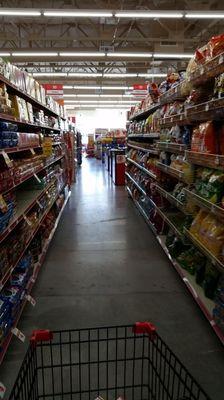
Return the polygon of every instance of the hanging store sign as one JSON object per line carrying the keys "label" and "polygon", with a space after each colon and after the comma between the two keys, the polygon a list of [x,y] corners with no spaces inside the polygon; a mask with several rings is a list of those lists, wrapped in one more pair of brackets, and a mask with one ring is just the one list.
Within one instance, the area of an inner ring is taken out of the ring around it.
{"label": "hanging store sign", "polygon": [[56,100],[62,99],[63,97],[63,85],[61,84],[43,84],[44,89],[45,87],[46,94],[51,96]]}
{"label": "hanging store sign", "polygon": [[136,85],[133,85],[132,94],[135,96],[143,97],[147,95],[147,84],[141,84],[143,85],[138,84],[134,84]]}

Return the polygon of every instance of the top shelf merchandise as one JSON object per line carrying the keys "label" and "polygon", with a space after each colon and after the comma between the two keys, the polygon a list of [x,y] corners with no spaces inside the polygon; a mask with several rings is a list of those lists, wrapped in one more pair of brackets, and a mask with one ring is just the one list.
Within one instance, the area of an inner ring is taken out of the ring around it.
{"label": "top shelf merchandise", "polygon": [[[188,65],[186,73],[170,73],[165,81],[158,87],[149,85],[149,93],[146,100],[131,110],[127,147],[133,151],[127,154],[132,159],[132,163],[127,163],[127,186],[128,192],[151,228],[162,247],[220,339],[224,343],[224,229],[223,221],[224,215],[224,94],[224,34],[211,39],[203,48],[197,50]],[[149,162],[156,171],[153,179],[143,175],[142,162]],[[157,132],[160,141],[153,141],[150,137],[150,132]],[[152,163],[150,153],[147,149],[155,151],[157,155]],[[146,104],[148,104],[149,120],[145,120]],[[137,163],[133,161],[133,157],[141,157]],[[133,132],[136,138],[133,143]]]}
{"label": "top shelf merchandise", "polygon": [[67,123],[64,119],[63,108],[56,103],[53,99],[45,95],[45,91],[31,76],[15,67],[1,60],[0,65],[1,70],[0,81],[0,364],[3,359],[11,340],[13,329],[16,327],[26,302],[31,298],[30,293],[44,259],[47,249],[55,231],[66,203],[69,197],[69,189],[72,182],[74,166],[73,143],[74,132],[67,132]]}
{"label": "top shelf merchandise", "polygon": [[10,94],[16,95],[30,103],[36,108],[44,111],[48,115],[52,115],[50,116],[65,118],[64,107],[60,106],[51,96],[46,95],[44,87],[37,82],[32,76],[25,71],[21,71],[20,69],[13,65],[8,62],[4,62],[4,60],[0,58],[0,82],[6,85],[7,89]]}

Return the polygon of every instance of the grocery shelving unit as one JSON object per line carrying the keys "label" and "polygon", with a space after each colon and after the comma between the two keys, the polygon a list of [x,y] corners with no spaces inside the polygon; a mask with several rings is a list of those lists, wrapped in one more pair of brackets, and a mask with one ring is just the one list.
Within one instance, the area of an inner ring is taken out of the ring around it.
{"label": "grocery shelving unit", "polygon": [[[52,150],[48,153],[44,154],[44,142],[40,141],[35,145],[7,147],[0,149],[0,157],[1,163],[4,167],[3,173],[0,173],[0,198],[2,198],[10,193],[16,193],[16,208],[13,213],[6,226],[1,231],[0,236],[1,252],[5,248],[7,241],[10,240],[10,235],[16,235],[17,229],[24,223],[28,228],[25,240],[15,257],[8,259],[8,264],[1,266],[0,275],[0,295],[8,285],[15,270],[19,263],[27,252],[31,243],[38,233],[41,228],[43,223],[48,215],[53,209],[57,210],[49,236],[43,241],[41,252],[32,267],[32,273],[27,282],[23,290],[23,295],[20,299],[19,307],[9,328],[1,339],[0,348],[0,363],[2,362],[6,353],[13,334],[12,330],[17,327],[19,321],[32,289],[44,260],[46,253],[57,227],[64,209],[70,196],[70,182],[67,176],[66,168],[68,164],[67,147],[65,144],[64,133],[67,129],[64,116],[55,111],[12,83],[4,76],[0,74],[0,84],[5,84],[9,94],[18,96],[31,104],[34,109],[43,111],[45,115],[58,119],[58,127],[47,125],[34,123],[16,118],[12,115],[0,113],[0,122],[12,123],[18,126],[18,132],[25,132],[28,134],[32,133],[37,135],[41,133],[48,136],[55,135],[56,140],[51,142]],[[38,159],[37,164],[31,164],[26,173],[25,164],[23,168],[25,172],[20,175],[14,172],[14,161],[19,159],[21,163],[19,165],[23,166],[23,157],[30,159]],[[36,220],[32,222],[29,220],[29,216],[34,210],[38,210]],[[64,171],[58,175],[52,172],[55,165],[60,165],[59,171]],[[11,179],[4,184],[4,176],[5,172]],[[30,178],[36,180],[37,186],[33,186],[29,182]],[[42,182],[40,179],[42,173],[47,178]]]}
{"label": "grocery shelving unit", "polygon": [[[187,174],[159,161],[157,163],[158,174],[154,174],[155,188],[161,199],[166,199],[174,209],[182,215],[191,217],[187,205],[188,198],[196,206],[212,213],[220,219],[224,219],[224,210],[219,204],[215,204],[205,199],[196,193],[193,188],[194,176],[194,171],[197,166],[202,166],[224,171],[224,156],[216,154],[209,154],[194,152],[189,149],[185,144],[173,143],[157,140],[156,145],[151,154],[159,155],[160,151],[185,156],[187,160],[192,166],[192,173]],[[204,293],[202,288],[196,283],[194,278],[187,270],[183,269],[175,259],[170,254],[166,244],[166,236],[162,235],[158,233],[147,212],[141,204],[141,200],[145,200],[151,204],[157,214],[161,217],[165,224],[173,233],[177,237],[185,244],[193,244],[211,263],[219,271],[224,272],[224,265],[222,261],[211,253],[187,227],[181,230],[172,222],[172,212],[163,207],[157,205],[147,190],[142,190],[129,171],[126,173],[127,181],[127,190],[129,195],[140,212],[147,224],[153,232],[159,243],[191,294],[221,341],[224,345],[224,333],[215,322],[213,318],[214,301],[207,298]],[[210,120],[223,121],[224,117],[224,98],[214,99],[193,106],[189,106],[186,110],[176,115],[171,115],[164,117],[159,117],[157,122],[161,129],[175,125],[192,125]],[[193,72],[189,80],[195,88],[224,72],[224,53],[210,60],[202,66]],[[173,102],[177,100],[184,101],[188,94],[186,91],[186,82],[183,81],[165,93],[161,95],[158,102],[147,110],[131,116],[130,121],[141,121],[162,106]],[[151,147],[152,139],[149,134],[133,134],[132,131],[127,140],[127,147],[129,151],[133,149],[150,157],[150,152],[147,147]],[[164,188],[162,182],[166,181],[166,176],[169,176],[177,182],[183,182],[186,186],[184,190],[185,194],[186,202],[182,203]],[[128,154],[127,163],[129,170],[131,163],[144,172],[141,165],[135,161]],[[156,132],[155,138],[159,139],[159,134]],[[140,145],[142,141],[145,145]]]}

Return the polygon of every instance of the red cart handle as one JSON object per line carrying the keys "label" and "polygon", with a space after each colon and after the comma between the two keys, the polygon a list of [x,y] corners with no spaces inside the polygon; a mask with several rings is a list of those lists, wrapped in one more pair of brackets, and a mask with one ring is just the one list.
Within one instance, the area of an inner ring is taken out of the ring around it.
{"label": "red cart handle", "polygon": [[152,323],[148,322],[136,322],[134,326],[133,327],[133,332],[136,334],[140,334],[145,333],[149,335],[150,339],[154,339],[156,334],[156,328]]}
{"label": "red cart handle", "polygon": [[49,341],[53,339],[53,332],[52,332],[49,330],[34,330],[30,339],[31,342],[35,344],[42,341]]}

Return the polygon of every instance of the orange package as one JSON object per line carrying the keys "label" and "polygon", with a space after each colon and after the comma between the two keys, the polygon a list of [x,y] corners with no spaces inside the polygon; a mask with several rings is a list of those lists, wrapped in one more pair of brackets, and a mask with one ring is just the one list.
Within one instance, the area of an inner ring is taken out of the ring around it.
{"label": "orange package", "polygon": [[204,153],[215,154],[216,154],[216,136],[214,126],[212,122],[213,121],[208,121],[199,125],[200,137],[201,138],[200,151]]}
{"label": "orange package", "polygon": [[208,43],[209,54],[212,58],[224,52],[224,34],[220,34],[222,35],[214,36],[212,37]]}

